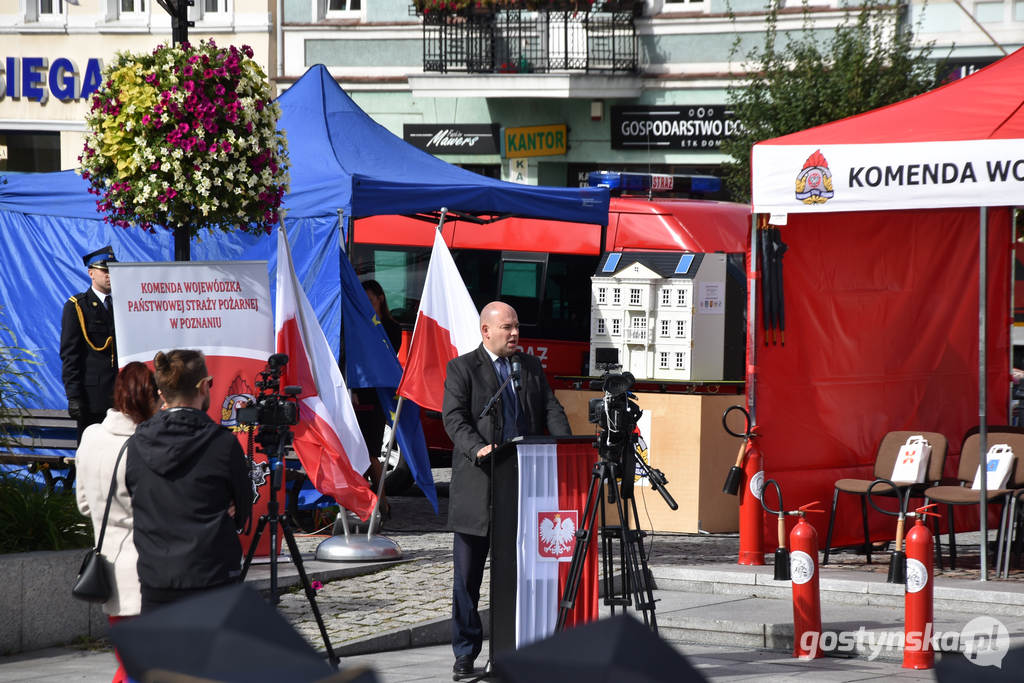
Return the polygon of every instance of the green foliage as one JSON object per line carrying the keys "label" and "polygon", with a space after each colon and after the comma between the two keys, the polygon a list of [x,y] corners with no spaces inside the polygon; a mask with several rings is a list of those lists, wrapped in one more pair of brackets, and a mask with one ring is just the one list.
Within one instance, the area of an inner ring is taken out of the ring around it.
{"label": "green foliage", "polygon": [[[31,388],[38,385],[32,371],[40,363],[33,352],[18,347],[13,333],[0,317],[0,445],[0,449],[11,444],[11,432],[17,429],[21,423],[23,411],[27,404],[27,400],[34,397]],[[4,313],[0,305],[0,316]]]}
{"label": "green foliage", "polygon": [[[92,541],[91,523],[78,512],[74,494],[60,490],[49,492],[35,481],[25,478],[18,473],[0,471],[0,553],[21,552],[88,547]],[[33,389],[38,385],[33,373],[39,362],[34,352],[18,347],[12,331],[0,319],[0,450],[9,446],[22,421],[23,411],[34,396]]]}
{"label": "green foliage", "polygon": [[36,482],[13,473],[0,473],[0,553],[10,553],[46,550],[59,550],[90,547],[93,541],[91,522],[79,513],[73,492],[60,489],[48,491]]}
{"label": "green foliage", "polygon": [[[742,126],[742,133],[722,143],[722,152],[731,155],[734,161],[724,165],[725,181],[734,199],[747,202],[750,191],[750,156],[752,146],[758,142],[861,113],[923,93],[937,86],[941,69],[931,60],[932,44],[915,48],[911,30],[901,22],[901,6],[870,1],[856,13],[849,14],[831,33],[815,29],[813,15],[804,4],[802,29],[779,35],[779,0],[773,0],[766,18],[764,44],[751,49],[743,58],[743,68],[750,82],[731,86],[726,95]],[[734,57],[739,49],[738,40],[733,49]]]}

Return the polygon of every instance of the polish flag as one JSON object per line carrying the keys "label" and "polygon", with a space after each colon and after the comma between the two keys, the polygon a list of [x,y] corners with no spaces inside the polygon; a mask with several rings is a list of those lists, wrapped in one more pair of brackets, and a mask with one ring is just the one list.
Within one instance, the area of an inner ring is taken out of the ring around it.
{"label": "polish flag", "polygon": [[479,315],[439,230],[435,236],[417,319],[405,368],[397,393],[427,409],[442,411],[447,362],[474,349],[481,343]]}
{"label": "polish flag", "polygon": [[323,494],[331,496],[342,506],[364,520],[369,518],[377,498],[361,475],[369,466],[368,451],[358,425],[346,384],[313,310],[296,276],[284,227],[280,226],[278,239],[275,329],[278,353],[288,354],[289,359],[281,378],[281,387],[298,384],[303,390],[298,396],[299,422],[294,431],[293,447],[315,489]]}

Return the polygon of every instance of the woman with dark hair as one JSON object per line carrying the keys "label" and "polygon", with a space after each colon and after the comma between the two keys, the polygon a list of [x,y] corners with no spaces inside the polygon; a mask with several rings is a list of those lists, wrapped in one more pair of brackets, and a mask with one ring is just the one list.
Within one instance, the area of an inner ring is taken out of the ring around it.
{"label": "woman with dark hair", "polygon": [[[379,457],[382,450],[384,433],[387,422],[384,410],[380,403],[376,388],[360,388],[354,390],[356,416],[370,455],[370,467],[367,473],[375,492],[379,487],[379,483],[383,470]],[[386,294],[378,281],[370,279],[362,282],[364,290],[396,354],[400,349],[402,341],[402,331],[400,325],[392,316],[388,307]],[[379,506],[382,518],[386,519],[390,517],[390,508],[384,491]],[[392,477],[388,477],[388,485],[392,483]]]}
{"label": "woman with dark hair", "polygon": [[[121,447],[136,430],[136,426],[156,413],[160,403],[153,375],[143,363],[131,362],[121,369],[114,383],[113,408],[108,410],[104,420],[85,429],[76,456],[76,497],[80,513],[91,517],[95,536],[98,538],[114,468]],[[133,509],[125,483],[125,461],[123,457],[117,468],[117,479],[106,527],[102,551],[111,586],[111,597],[102,607],[111,624],[140,613],[141,598],[137,566],[138,557],[133,540]],[[122,665],[113,678],[116,683],[127,679]]]}
{"label": "woman with dark hair", "polygon": [[129,442],[126,454],[126,482],[135,512],[134,541],[139,554],[138,567],[143,613],[203,591],[237,581],[240,577],[242,550],[237,531],[243,528],[250,515],[253,493],[250,471],[237,438],[232,432],[207,416],[214,377],[208,374],[203,353],[193,350],[176,350],[158,353],[154,359],[156,382],[166,409],[140,426]]}
{"label": "woman with dark hair", "polygon": [[399,351],[402,341],[402,333],[400,325],[392,316],[388,307],[386,295],[378,281],[371,279],[362,282],[363,288],[373,307],[377,317],[381,323],[396,355]]}

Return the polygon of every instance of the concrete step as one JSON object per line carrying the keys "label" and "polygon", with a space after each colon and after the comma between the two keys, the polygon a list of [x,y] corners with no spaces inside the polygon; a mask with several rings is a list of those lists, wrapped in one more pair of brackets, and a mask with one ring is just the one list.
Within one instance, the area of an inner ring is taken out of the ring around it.
{"label": "concrete step", "polygon": [[[651,567],[658,589],[739,596],[772,598],[790,600],[791,584],[787,581],[775,581],[772,566],[749,567],[734,565],[706,565],[702,566]],[[1024,613],[1024,583],[1008,581],[981,581],[934,577],[935,612],[950,611],[1012,617]],[[903,608],[905,590],[903,584],[887,584],[885,574],[833,569],[825,568],[820,569],[821,603],[845,605],[873,605]]]}
{"label": "concrete step", "polygon": [[[652,568],[658,588],[656,592],[659,633],[669,642],[756,648],[793,652],[793,613],[790,583],[774,581],[771,568],[722,567],[698,567]],[[831,577],[824,573],[821,580],[822,646],[831,656],[861,657],[869,659],[902,659],[904,632],[903,586],[885,583],[885,576],[855,572],[841,572]],[[997,582],[982,584],[961,580],[939,581],[935,587],[933,642],[937,652],[963,651],[969,641],[980,655],[1005,653],[1005,647],[1024,646],[1024,592],[1013,585]],[[996,633],[995,650],[989,650],[986,641],[967,636],[975,633],[986,638]]]}

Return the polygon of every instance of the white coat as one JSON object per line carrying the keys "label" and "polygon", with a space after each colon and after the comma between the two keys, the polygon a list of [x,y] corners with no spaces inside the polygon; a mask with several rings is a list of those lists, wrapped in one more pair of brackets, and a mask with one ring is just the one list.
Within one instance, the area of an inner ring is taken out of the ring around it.
{"label": "white coat", "polygon": [[[76,454],[76,495],[78,507],[82,514],[91,517],[95,536],[98,541],[115,461],[122,446],[135,430],[136,424],[124,414],[110,409],[102,423],[90,425],[84,432]],[[133,540],[133,515],[131,501],[125,482],[126,456],[122,456],[117,473],[117,484],[111,505],[101,552],[106,561],[108,576],[113,579],[111,597],[103,606],[104,613],[111,616],[130,616],[139,614],[141,607],[141,593],[137,570],[138,555]]]}

